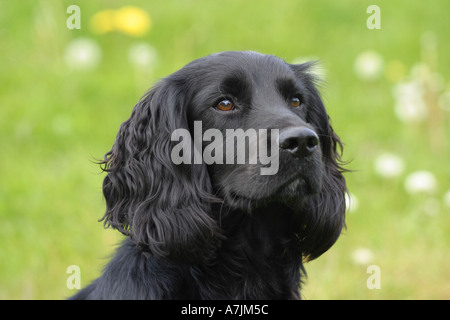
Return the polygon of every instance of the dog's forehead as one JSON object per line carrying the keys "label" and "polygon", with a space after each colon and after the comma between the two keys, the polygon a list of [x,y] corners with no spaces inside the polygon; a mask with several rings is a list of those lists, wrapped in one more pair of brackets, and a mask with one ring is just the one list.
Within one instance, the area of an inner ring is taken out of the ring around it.
{"label": "dog's forehead", "polygon": [[227,56],[234,57],[253,56],[257,56],[262,57],[266,55],[255,51],[249,51],[227,51],[214,53],[208,56],[212,58],[219,57]]}
{"label": "dog's forehead", "polygon": [[240,78],[254,83],[269,82],[274,83],[275,80],[279,78],[285,78],[294,75],[288,64],[278,57],[251,51],[231,51],[214,54],[207,57],[203,60],[200,66],[204,71],[206,73],[214,76],[214,80],[226,79],[231,77]]}
{"label": "dog's forehead", "polygon": [[231,51],[227,52],[224,52],[212,55],[206,61],[212,65],[216,64],[220,66],[220,65],[230,69],[234,68],[247,70],[251,72],[262,72],[266,71],[279,72],[285,70],[287,66],[285,62],[281,59],[277,57],[272,55],[262,54],[257,52],[249,51]]}

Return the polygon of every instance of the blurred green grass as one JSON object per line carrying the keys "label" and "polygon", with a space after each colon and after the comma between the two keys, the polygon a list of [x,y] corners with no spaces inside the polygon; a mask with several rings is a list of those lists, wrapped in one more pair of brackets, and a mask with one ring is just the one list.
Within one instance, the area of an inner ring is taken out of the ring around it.
{"label": "blurred green grass", "polygon": [[[103,229],[98,221],[104,210],[101,188],[103,176],[96,162],[112,145],[120,123],[128,118],[135,103],[149,86],[194,59],[217,51],[232,50],[253,50],[277,55],[290,62],[303,57],[320,58],[325,71],[324,98],[335,129],[345,143],[344,157],[354,172],[346,175],[349,187],[358,204],[357,208],[348,214],[346,231],[331,250],[305,266],[310,275],[302,293],[305,299],[450,299],[450,209],[444,198],[450,187],[449,110],[440,108],[432,101],[427,104],[429,117],[417,123],[402,122],[395,116],[393,91],[399,81],[408,81],[411,72],[418,63],[425,64],[439,82],[439,94],[450,91],[449,2],[444,0],[428,2],[392,1],[246,1],[133,1],[133,5],[147,12],[151,16],[152,28],[141,38],[116,32],[99,35],[90,30],[89,21],[100,10],[119,8],[131,4],[125,1],[40,1],[0,2],[0,5],[0,199],[0,299],[60,299],[74,294],[66,287],[67,267],[74,264],[80,266],[83,287],[97,276],[121,237],[117,232]],[[65,59],[68,45],[78,38],[88,39],[101,50],[101,58],[91,69],[75,69]],[[377,53],[385,63],[380,75],[370,80],[360,78],[354,71],[355,59],[368,50]],[[406,176],[418,170],[427,170],[436,177],[437,187],[427,193],[409,194],[404,187]],[[374,168],[374,161],[383,153],[392,153],[403,161],[405,169],[393,178],[382,177]],[[151,45],[157,55],[148,69],[137,66],[129,59],[131,47],[144,43]],[[368,30],[366,7],[375,3],[381,7],[381,30]],[[68,30],[66,8],[73,4],[81,7],[81,30]],[[366,267],[371,264],[379,265],[381,272],[381,289],[368,290]],[[429,62],[423,38],[429,34],[438,44],[430,49],[437,59]],[[401,66],[393,76],[389,71],[395,61]],[[369,255],[360,257],[361,249]],[[431,82],[423,75],[425,85]]]}

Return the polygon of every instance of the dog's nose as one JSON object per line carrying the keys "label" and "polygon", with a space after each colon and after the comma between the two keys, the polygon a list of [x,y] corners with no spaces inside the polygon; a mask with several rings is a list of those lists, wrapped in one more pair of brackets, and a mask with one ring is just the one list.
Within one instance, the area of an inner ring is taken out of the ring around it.
{"label": "dog's nose", "polygon": [[279,147],[291,153],[293,156],[298,158],[305,157],[312,154],[316,149],[319,144],[319,138],[317,134],[312,130],[308,128],[302,127],[295,127],[293,128],[289,128],[280,132],[279,139]]}

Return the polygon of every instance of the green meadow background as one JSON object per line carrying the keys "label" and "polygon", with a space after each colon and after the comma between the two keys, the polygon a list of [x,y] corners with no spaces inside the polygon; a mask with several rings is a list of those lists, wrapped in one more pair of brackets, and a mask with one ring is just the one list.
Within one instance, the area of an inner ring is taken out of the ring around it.
{"label": "green meadow background", "polygon": [[[116,230],[104,230],[101,222],[105,206],[101,190],[103,175],[96,162],[111,148],[120,124],[128,118],[134,105],[147,88],[192,60],[215,52],[229,50],[252,50],[276,55],[291,63],[320,58],[322,68],[318,71],[325,80],[322,91],[334,128],[344,143],[344,158],[353,172],[345,174],[351,193],[347,218],[347,228],[336,244],[322,256],[306,265],[308,277],[302,292],[304,299],[450,299],[450,35],[450,2],[446,0],[420,1],[293,0],[225,1],[204,0],[110,1],[2,0],[0,7],[0,299],[63,299],[75,293],[67,284],[69,265],[80,266],[82,287],[97,276],[122,237]],[[365,12],[370,5],[379,5],[381,29],[369,29],[366,22],[374,12]],[[80,7],[80,29],[70,29],[72,11],[66,12],[73,3]]]}

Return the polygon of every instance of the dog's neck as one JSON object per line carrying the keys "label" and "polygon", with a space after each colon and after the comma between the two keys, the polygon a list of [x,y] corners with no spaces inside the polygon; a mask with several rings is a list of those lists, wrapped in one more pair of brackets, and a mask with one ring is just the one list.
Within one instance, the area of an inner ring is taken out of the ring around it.
{"label": "dog's neck", "polygon": [[[221,298],[254,299],[295,299],[299,297],[298,293],[301,275],[304,271],[302,265],[302,255],[299,247],[298,236],[295,232],[295,213],[291,210],[277,206],[267,206],[250,214],[237,210],[229,212],[220,222],[221,227],[224,231],[226,238],[218,249],[216,259],[207,265],[191,267],[191,275],[204,284],[199,291],[201,296]],[[211,277],[216,278],[212,282]]]}

